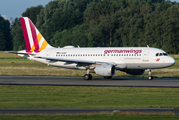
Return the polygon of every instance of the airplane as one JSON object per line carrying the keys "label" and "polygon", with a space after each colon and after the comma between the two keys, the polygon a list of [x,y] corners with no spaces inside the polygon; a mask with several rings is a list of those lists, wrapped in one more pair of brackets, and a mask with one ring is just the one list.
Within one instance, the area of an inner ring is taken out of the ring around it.
{"label": "airplane", "polygon": [[85,70],[88,72],[83,76],[84,80],[91,80],[93,76],[89,73],[94,73],[107,79],[111,79],[115,74],[117,70],[125,72],[132,75],[143,75],[146,69],[148,72],[148,80],[152,80],[153,78],[151,70],[153,69],[157,69],[169,67],[175,64],[175,60],[171,57],[164,51],[160,49],[147,46],[148,47],[82,47],[66,46],[62,48],[56,48],[51,46],[44,38],[32,22],[28,17],[21,17],[20,19],[24,37],[26,46],[26,50],[17,51],[17,55],[28,59],[49,65],[59,67],[71,69],[76,69]]}

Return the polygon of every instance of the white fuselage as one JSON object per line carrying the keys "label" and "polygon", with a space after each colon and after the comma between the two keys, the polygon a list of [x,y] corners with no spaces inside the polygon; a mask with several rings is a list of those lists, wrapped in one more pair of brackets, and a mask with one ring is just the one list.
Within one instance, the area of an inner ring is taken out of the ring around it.
{"label": "white fuselage", "polygon": [[[20,56],[39,62],[50,65],[60,67],[74,69],[86,69],[85,65],[80,65],[76,63],[68,62],[64,62],[53,60],[48,60],[39,58],[36,56],[54,58],[68,59],[79,60],[77,61],[83,60],[90,61],[94,61],[98,63],[106,63],[113,64],[115,65],[117,70],[130,69],[156,69],[163,68],[171,66],[175,63],[175,60],[171,57],[167,55],[163,50],[155,48],[143,47],[111,47],[87,48],[89,47],[83,48],[75,48],[71,46],[64,48],[55,48],[45,49],[38,53],[33,53],[36,55],[34,56],[23,55],[19,54],[19,56]],[[159,53],[157,57],[156,54]],[[163,55],[164,52],[165,54],[166,55]],[[162,54],[161,56],[160,53],[162,53]]]}

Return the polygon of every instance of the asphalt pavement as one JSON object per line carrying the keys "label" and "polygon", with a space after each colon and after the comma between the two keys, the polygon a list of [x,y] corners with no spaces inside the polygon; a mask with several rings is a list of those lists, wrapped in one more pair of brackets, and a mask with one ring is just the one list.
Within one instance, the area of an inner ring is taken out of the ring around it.
{"label": "asphalt pavement", "polygon": [[177,78],[154,78],[153,80],[149,80],[146,78],[137,78],[119,77],[114,77],[111,79],[105,79],[101,77],[93,77],[93,79],[91,80],[85,80],[81,77],[63,77],[45,76],[0,76],[0,85],[46,85],[65,86],[107,86],[126,87],[171,87],[178,88],[179,86],[179,79]]}

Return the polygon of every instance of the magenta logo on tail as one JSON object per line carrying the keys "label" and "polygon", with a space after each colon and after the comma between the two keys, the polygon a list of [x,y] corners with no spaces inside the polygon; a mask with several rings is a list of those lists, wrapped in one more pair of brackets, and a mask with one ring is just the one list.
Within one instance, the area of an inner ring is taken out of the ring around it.
{"label": "magenta logo on tail", "polygon": [[28,17],[21,17],[20,19],[21,23],[24,36],[26,47],[26,52],[28,53],[32,53],[33,51],[37,53],[44,49],[48,46],[49,47],[51,47],[46,41],[35,26],[32,22]]}
{"label": "magenta logo on tail", "polygon": [[28,35],[26,26],[25,21],[25,19],[21,17],[20,19],[22,28],[25,41],[26,47],[26,51],[27,53],[31,53],[33,51],[30,51],[31,49],[30,43]]}
{"label": "magenta logo on tail", "polygon": [[40,52],[37,50],[39,50],[39,46],[38,42],[37,37],[36,29],[34,25],[31,21],[29,18],[29,20],[30,26],[33,39],[34,45],[35,47],[34,52],[38,52],[36,53]]}

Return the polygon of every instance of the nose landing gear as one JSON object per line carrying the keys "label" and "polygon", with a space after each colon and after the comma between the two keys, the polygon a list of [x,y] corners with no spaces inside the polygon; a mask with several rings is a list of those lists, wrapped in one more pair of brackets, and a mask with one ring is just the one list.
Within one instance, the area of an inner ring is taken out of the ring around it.
{"label": "nose landing gear", "polygon": [[148,79],[150,80],[154,79],[153,78],[152,74],[151,69],[146,70],[148,71],[148,75],[149,75]]}

